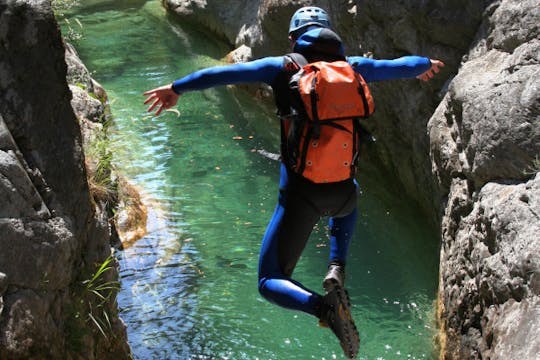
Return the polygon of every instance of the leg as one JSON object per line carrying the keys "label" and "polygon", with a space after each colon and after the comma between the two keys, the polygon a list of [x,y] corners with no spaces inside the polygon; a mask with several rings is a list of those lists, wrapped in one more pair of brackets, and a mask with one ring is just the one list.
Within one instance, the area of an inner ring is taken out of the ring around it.
{"label": "leg", "polygon": [[349,215],[339,218],[330,218],[329,222],[330,230],[330,257],[329,259],[330,263],[337,263],[345,266],[349,245],[356,225],[357,215],[357,209],[355,208]]}
{"label": "leg", "polygon": [[330,237],[330,253],[329,264],[338,264],[343,267],[345,266],[349,246],[357,221],[357,213],[358,213],[356,205],[357,197],[358,185],[356,181],[354,181],[355,187],[355,192],[351,195],[343,209],[346,215],[337,214],[329,219]]}
{"label": "leg", "polygon": [[347,258],[348,250],[357,219],[356,196],[356,192],[353,200],[349,201],[349,206],[355,206],[347,215],[343,216],[338,215],[330,218],[330,261],[327,274],[324,279],[323,284],[326,294],[322,300],[321,311],[321,322],[327,324],[332,330],[339,340],[345,355],[349,358],[356,358],[359,349],[360,341],[359,334],[351,314],[351,309],[350,300],[347,292],[344,287],[345,275],[344,269]]}
{"label": "leg", "polygon": [[313,227],[319,218],[319,214],[307,203],[290,192],[288,188],[286,170],[282,169],[282,188],[280,192],[278,204],[264,236],[259,259],[259,290],[262,296],[271,302],[283,307],[294,310],[299,310],[317,316],[319,311],[320,295],[306,288],[290,278],[298,260],[305,246]]}

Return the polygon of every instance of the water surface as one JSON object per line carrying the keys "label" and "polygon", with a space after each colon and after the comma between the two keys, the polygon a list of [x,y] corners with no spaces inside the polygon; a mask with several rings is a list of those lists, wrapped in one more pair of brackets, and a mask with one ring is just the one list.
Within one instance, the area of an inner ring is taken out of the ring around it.
{"label": "water surface", "polygon": [[[279,164],[258,154],[259,149],[278,152],[278,124],[272,113],[251,98],[226,87],[185,94],[180,98],[178,112],[167,112],[157,118],[145,113],[142,92],[202,67],[218,64],[230,49],[204,32],[176,24],[167,16],[158,1],[85,1],[85,7],[76,9],[74,15],[82,24],[84,37],[77,46],[81,57],[94,76],[108,90],[115,122],[113,145],[116,166],[141,188],[151,208],[148,235],[120,253],[122,288],[118,300],[135,359],[343,359],[339,345],[329,330],[319,328],[315,318],[279,308],[264,301],[257,292],[257,271],[259,244],[276,202]],[[433,304],[436,292],[438,256],[435,231],[428,227],[414,204],[393,190],[397,185],[366,167],[359,178],[362,190],[359,200],[359,222],[350,250],[347,283],[362,341],[359,359],[433,359]],[[320,289],[328,252],[325,221],[315,231],[295,272],[296,278],[313,289]]]}

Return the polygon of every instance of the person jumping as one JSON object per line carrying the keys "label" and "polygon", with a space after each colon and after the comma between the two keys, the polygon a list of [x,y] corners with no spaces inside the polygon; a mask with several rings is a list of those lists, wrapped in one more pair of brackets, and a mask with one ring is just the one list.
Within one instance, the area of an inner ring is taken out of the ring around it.
{"label": "person jumping", "polygon": [[[294,53],[301,57],[290,55],[266,57],[243,63],[209,67],[189,74],[169,84],[144,92],[147,97],[143,104],[149,104],[148,112],[155,111],[157,117],[163,110],[176,106],[179,96],[186,92],[201,90],[221,85],[259,82],[268,84],[273,88],[277,107],[281,120],[282,138],[279,189],[276,208],[264,234],[260,251],[258,275],[258,288],[261,295],[270,302],[288,309],[304,312],[317,318],[321,326],[330,328],[338,339],[345,355],[350,359],[358,356],[360,337],[351,313],[351,305],[345,285],[345,269],[349,245],[356,225],[358,185],[352,170],[349,178],[333,182],[315,182],[298,173],[294,164],[287,139],[294,120],[289,115],[293,100],[286,90],[291,79],[302,67],[298,58],[305,59],[306,64],[321,61],[345,61],[367,82],[416,77],[427,82],[444,65],[441,61],[419,56],[407,56],[390,60],[378,60],[357,56],[346,57],[341,39],[332,29],[328,13],[321,8],[309,6],[298,9],[290,19],[289,38]],[[315,225],[323,217],[329,218],[330,251],[327,272],[322,284],[324,295],[308,288],[291,277]]]}

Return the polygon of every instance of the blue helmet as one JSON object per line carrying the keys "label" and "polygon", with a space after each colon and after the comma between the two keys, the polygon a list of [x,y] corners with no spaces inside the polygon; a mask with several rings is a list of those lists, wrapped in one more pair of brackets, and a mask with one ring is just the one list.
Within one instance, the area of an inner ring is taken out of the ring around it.
{"label": "blue helmet", "polygon": [[331,27],[328,15],[326,11],[318,7],[309,7],[303,7],[297,10],[292,17],[290,23],[289,31],[289,35],[294,32],[307,26],[314,25],[326,28],[330,28]]}

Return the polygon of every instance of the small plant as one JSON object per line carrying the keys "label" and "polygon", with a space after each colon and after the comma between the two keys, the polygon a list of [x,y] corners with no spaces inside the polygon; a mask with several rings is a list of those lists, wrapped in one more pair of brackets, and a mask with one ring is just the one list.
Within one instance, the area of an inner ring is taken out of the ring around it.
{"label": "small plant", "polygon": [[69,10],[80,2],[80,0],[52,0],[51,3],[54,13],[57,18],[65,18],[66,14]]}
{"label": "small plant", "polygon": [[114,168],[113,159],[113,154],[110,148],[111,146],[108,134],[112,119],[105,113],[104,118],[100,123],[104,126],[100,129],[95,130],[84,145],[85,161],[86,165],[88,182],[92,197],[97,203],[102,202],[109,204],[114,203],[117,196],[117,186],[115,178],[113,175]]}
{"label": "small plant", "polygon": [[77,24],[79,28],[77,29],[73,26],[72,22],[67,18],[67,12],[73,7],[78,4],[80,0],[52,0],[51,3],[56,19],[65,23],[65,28],[64,35],[65,39],[72,43],[76,43],[83,38],[82,29],[83,31],[83,25],[78,19],[74,18],[73,21]]}
{"label": "small plant", "polygon": [[112,334],[111,318],[109,314],[109,305],[121,287],[118,281],[107,280],[107,273],[115,268],[113,264],[114,259],[111,254],[100,266],[90,278],[82,282],[87,295],[87,301],[88,309],[87,320],[93,323],[102,335],[107,338],[107,334]]}

